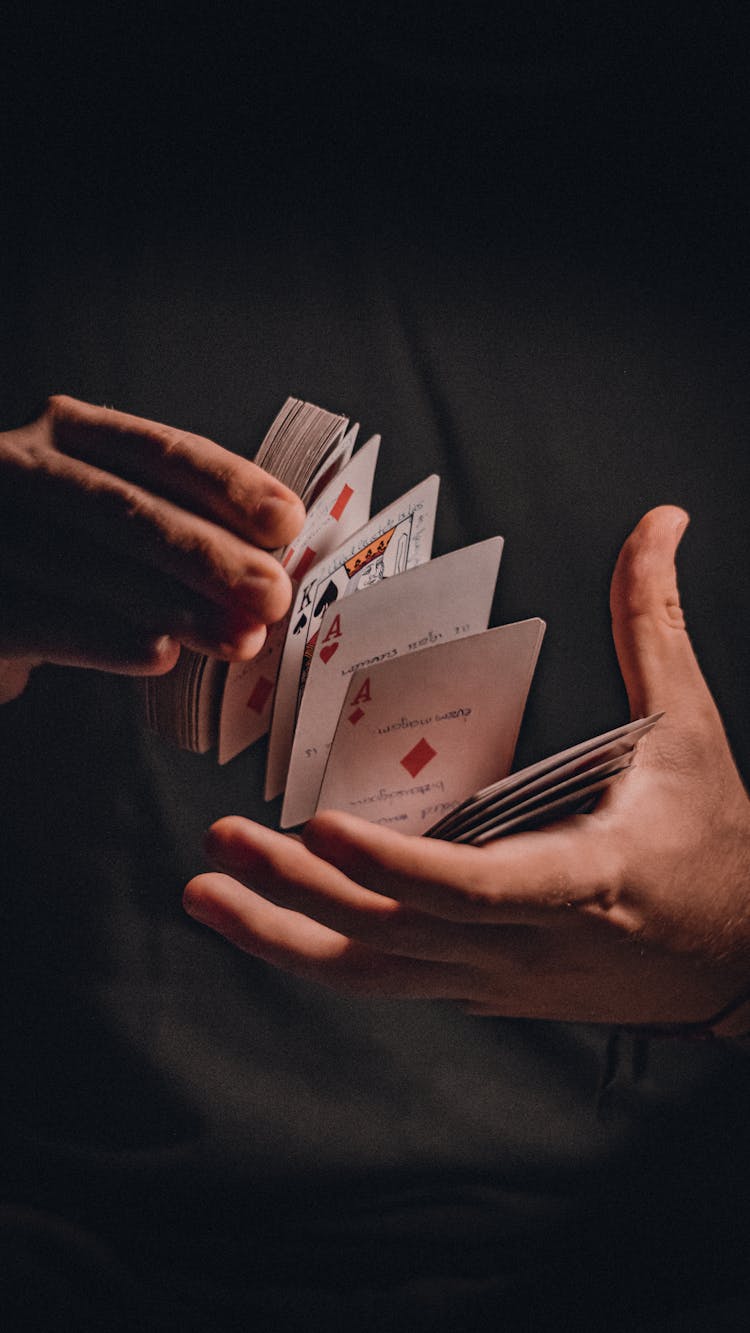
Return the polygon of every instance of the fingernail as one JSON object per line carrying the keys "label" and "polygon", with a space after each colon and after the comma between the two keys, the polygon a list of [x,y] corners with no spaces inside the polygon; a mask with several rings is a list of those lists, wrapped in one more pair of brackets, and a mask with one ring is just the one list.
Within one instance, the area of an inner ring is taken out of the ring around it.
{"label": "fingernail", "polygon": [[292,594],[291,584],[287,575],[276,562],[269,562],[270,567],[267,573],[248,575],[232,589],[234,605],[229,611],[236,615],[238,621],[251,619],[258,623],[269,625],[281,620],[288,610]]}
{"label": "fingernail", "polygon": [[300,525],[296,522],[299,505],[297,498],[268,497],[259,503],[255,513],[254,527],[260,530],[271,546],[281,545],[288,537],[291,524],[295,529]]}
{"label": "fingernail", "polygon": [[175,648],[180,646],[175,636],[163,634],[153,638],[150,645],[153,655],[157,659],[161,659],[173,655]]}
{"label": "fingernail", "polygon": [[255,658],[264,646],[267,636],[267,627],[263,624],[258,624],[243,633],[236,636],[226,648],[239,660],[246,660]]}
{"label": "fingernail", "polygon": [[227,604],[207,607],[195,616],[194,633],[213,645],[236,645],[248,636],[257,635],[261,630],[265,638],[266,620],[262,617],[264,601],[268,598],[268,580],[251,576],[236,584],[231,591],[232,600]]}

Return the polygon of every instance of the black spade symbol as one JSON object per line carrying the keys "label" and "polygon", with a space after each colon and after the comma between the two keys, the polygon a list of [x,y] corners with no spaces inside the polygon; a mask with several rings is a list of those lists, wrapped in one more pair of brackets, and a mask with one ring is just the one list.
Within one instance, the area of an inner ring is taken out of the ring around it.
{"label": "black spade symbol", "polygon": [[338,595],[338,590],[334,580],[329,580],[329,582],[314,608],[314,617],[320,617],[325,611],[336,599]]}

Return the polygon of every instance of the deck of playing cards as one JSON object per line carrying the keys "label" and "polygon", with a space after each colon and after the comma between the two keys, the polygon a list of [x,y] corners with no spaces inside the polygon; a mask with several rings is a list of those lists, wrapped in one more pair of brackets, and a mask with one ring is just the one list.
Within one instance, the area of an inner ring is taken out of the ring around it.
{"label": "deck of playing cards", "polygon": [[655,724],[659,715],[632,722],[510,775],[517,737],[545,628],[540,619],[487,629],[503,544],[499,536],[431,561],[439,478],[430,476],[373,517],[368,517],[380,439],[375,435],[354,454],[357,431],[344,417],[289,397],[270,428],[254,460],[301,495],[308,509],[305,524],[296,540],[277,555],[293,581],[293,604],[284,620],[271,628],[261,653],[252,661],[229,665],[183,649],[172,673],[146,680],[146,715],[151,728],[187,749],[203,752],[218,744],[218,761],[225,764],[270,730],[265,791],[267,800],[284,793],[281,826],[298,826],[323,807],[347,810],[404,832],[477,844],[589,809],[603,789],[627,771],[640,738]]}

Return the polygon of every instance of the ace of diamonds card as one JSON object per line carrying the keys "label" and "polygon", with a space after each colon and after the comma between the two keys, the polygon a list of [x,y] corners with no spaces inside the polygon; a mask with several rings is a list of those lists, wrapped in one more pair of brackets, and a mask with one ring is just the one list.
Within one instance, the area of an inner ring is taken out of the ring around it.
{"label": "ace of diamonds card", "polygon": [[545,629],[544,621],[532,619],[445,643],[358,671],[352,678],[342,708],[321,787],[318,809],[339,808],[406,833],[421,834],[478,788],[509,773],[527,696]]}

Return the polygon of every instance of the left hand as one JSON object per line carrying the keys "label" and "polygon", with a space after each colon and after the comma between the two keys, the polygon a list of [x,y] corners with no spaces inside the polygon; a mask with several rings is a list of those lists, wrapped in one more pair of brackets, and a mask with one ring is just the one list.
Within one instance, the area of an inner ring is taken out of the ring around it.
{"label": "left hand", "polygon": [[174,667],[182,645],[196,652],[231,661],[253,658],[263,648],[267,626],[283,617],[291,599],[291,581],[271,552],[291,540],[305,521],[302,503],[292,491],[261,469],[210,440],[171,426],[55,395],[37,421],[0,434],[0,705],[20,696],[32,670],[43,662],[134,675],[160,675]]}
{"label": "left hand", "polygon": [[687,520],[684,512],[666,505],[647,514],[624,545],[612,580],[613,633],[634,717],[665,709],[666,715],[642,741],[633,768],[606,792],[593,812],[476,848],[406,835],[331,811],[309,821],[301,842],[236,817],[223,818],[209,830],[206,849],[223,874],[201,874],[186,887],[186,910],[243,949],[280,967],[349,993],[387,997],[431,997],[458,1000],[474,1013],[635,1025],[699,1023],[711,1019],[750,984],[750,807],[730,753],[720,718],[684,630],[673,557]]}

